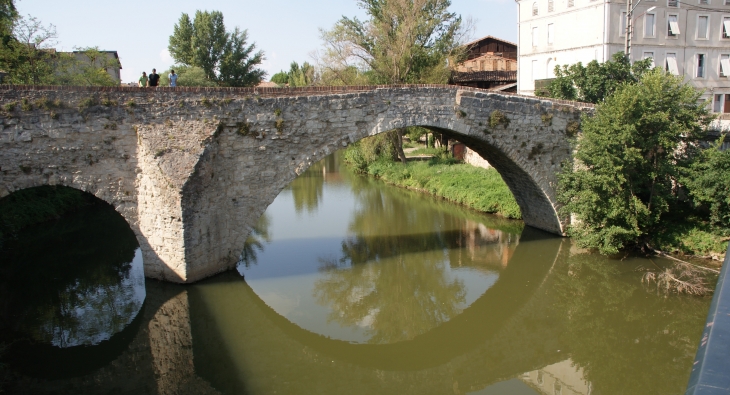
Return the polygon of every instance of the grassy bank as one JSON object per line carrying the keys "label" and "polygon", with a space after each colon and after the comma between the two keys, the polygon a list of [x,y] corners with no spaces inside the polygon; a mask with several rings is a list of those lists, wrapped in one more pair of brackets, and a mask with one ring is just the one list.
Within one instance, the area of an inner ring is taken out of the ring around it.
{"label": "grassy bank", "polygon": [[93,203],[92,197],[84,192],[71,188],[64,187],[45,186],[18,191],[0,200],[0,246],[5,238],[10,237],[17,231],[28,226],[57,218],[64,214]]}
{"label": "grassy bank", "polygon": [[[438,157],[430,160],[409,162],[406,166],[386,158],[381,158],[361,168],[364,172],[389,184],[431,194],[482,212],[497,214],[508,218],[521,219],[520,210],[511,192],[495,169],[484,169],[461,163],[451,158]],[[727,249],[729,236],[727,231],[713,227],[706,222],[690,215],[678,215],[667,221],[667,226],[652,237],[652,246],[658,250],[683,255],[691,255],[722,260]],[[422,153],[435,154],[431,151]]]}
{"label": "grassy bank", "polygon": [[664,228],[656,233],[651,239],[652,247],[662,251],[683,255],[690,255],[718,260],[722,260],[727,250],[730,237],[730,232],[726,229],[720,229],[711,225],[706,221],[701,220],[695,216],[688,215],[682,218],[672,218],[666,221]]}
{"label": "grassy bank", "polygon": [[428,193],[482,212],[498,214],[508,218],[521,219],[520,209],[509,189],[496,170],[478,168],[446,158],[434,158],[428,161],[410,162],[406,165],[382,158],[366,166],[365,172],[389,184]]}

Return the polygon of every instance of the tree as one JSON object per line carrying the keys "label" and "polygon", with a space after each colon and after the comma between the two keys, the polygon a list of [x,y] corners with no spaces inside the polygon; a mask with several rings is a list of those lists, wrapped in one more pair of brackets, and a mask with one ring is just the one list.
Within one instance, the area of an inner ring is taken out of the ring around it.
{"label": "tree", "polygon": [[77,48],[73,55],[69,54],[58,55],[54,63],[55,83],[62,85],[87,86],[117,86],[119,83],[108,72],[109,69],[120,68],[119,60],[115,57],[111,57],[107,53],[100,51],[98,47],[88,47],[86,48]]}
{"label": "tree", "polygon": [[[364,9],[370,19],[364,21],[354,18],[343,17],[330,32],[322,32],[322,37],[326,44],[325,57],[334,66],[329,69],[346,69],[353,65],[353,58],[357,68],[372,70],[370,82],[378,84],[427,83],[446,83],[450,75],[449,64],[455,64],[466,54],[466,48],[460,45],[462,19],[454,13],[447,11],[451,0],[358,0],[360,7]],[[396,150],[401,161],[405,163],[406,159],[402,147],[403,129],[397,129]]]}
{"label": "tree", "polygon": [[171,70],[175,70],[176,74],[178,75],[177,86],[186,87],[213,87],[217,86],[217,82],[209,80],[206,76],[205,72],[202,68],[194,66],[191,67],[187,66],[174,66],[169,70],[167,70],[160,74],[160,82],[161,86],[169,86],[169,75]]}
{"label": "tree", "polygon": [[4,39],[5,38],[11,36],[15,22],[19,15],[15,6],[13,0],[0,0],[0,38]]}
{"label": "tree", "polygon": [[5,44],[0,52],[0,65],[8,74],[4,81],[15,84],[53,84],[55,75],[54,70],[54,61],[63,56],[56,53],[54,49],[57,37],[55,26],[51,24],[44,26],[38,19],[31,16],[17,18],[14,23],[13,36]]}
{"label": "tree", "polygon": [[272,77],[271,81],[281,85],[288,85],[292,87],[300,87],[312,85],[315,79],[315,69],[311,64],[304,62],[301,67],[297,62],[291,62],[289,73],[282,71],[276,74]]}
{"label": "tree", "polygon": [[635,62],[632,66],[623,53],[619,52],[613,55],[613,59],[600,64],[595,60],[590,62],[587,66],[583,66],[581,62],[571,65],[555,66],[555,78],[547,88],[548,92],[543,92],[546,96],[561,99],[593,103],[601,102],[625,83],[637,83],[643,74],[651,68],[651,58]]}
{"label": "tree", "polygon": [[627,248],[646,246],[652,233],[660,230],[662,217],[670,208],[679,204],[678,185],[680,174],[687,169],[693,156],[698,152],[698,142],[711,118],[704,104],[699,101],[701,94],[677,77],[657,69],[643,74],[638,84],[624,84],[597,106],[594,116],[583,116],[583,133],[579,139],[573,167],[567,166],[559,176],[558,200],[565,205],[561,210],[563,215],[574,215],[577,219],[569,229],[569,234],[575,238],[581,247],[594,248],[605,254],[612,254]]}
{"label": "tree", "polygon": [[687,176],[682,179],[683,183],[687,186],[693,199],[693,203],[697,206],[708,210],[711,223],[727,232],[730,227],[730,150],[722,151],[723,138],[710,148],[703,151],[694,162],[690,168]]}
{"label": "tree", "polygon": [[231,32],[226,31],[223,19],[223,14],[218,11],[206,12],[197,11],[193,22],[187,14],[183,13],[170,38],[168,48],[173,59],[179,64],[184,66],[201,68],[204,72],[207,79],[221,86],[253,86],[259,84],[266,73],[262,70],[255,67],[265,59],[262,51],[254,53],[255,43],[247,46],[247,30],[241,30],[237,27]]}

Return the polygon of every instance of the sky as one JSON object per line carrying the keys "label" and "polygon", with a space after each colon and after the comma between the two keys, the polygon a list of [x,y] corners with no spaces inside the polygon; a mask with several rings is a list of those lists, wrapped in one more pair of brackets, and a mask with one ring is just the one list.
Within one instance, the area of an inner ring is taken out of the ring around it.
{"label": "sky", "polygon": [[[168,39],[183,12],[193,16],[197,10],[222,11],[227,31],[237,27],[248,30],[249,44],[253,42],[259,50],[263,51],[266,59],[261,66],[268,74],[267,79],[280,70],[288,70],[291,62],[314,62],[310,54],[323,47],[319,38],[319,29],[329,29],[343,16],[364,18],[365,14],[357,5],[357,0],[205,0],[152,0],[101,1],[97,0],[15,0],[16,7],[23,17],[29,15],[40,20],[45,25],[54,24],[57,34],[56,50],[67,51],[87,47],[118,51],[122,66],[122,82],[136,82],[142,71],[150,72],[153,67],[159,72],[166,70],[175,63],[167,51]],[[517,42],[517,6],[514,0],[452,0],[451,10],[465,18],[470,17],[476,21],[473,38],[491,35],[513,42]]]}

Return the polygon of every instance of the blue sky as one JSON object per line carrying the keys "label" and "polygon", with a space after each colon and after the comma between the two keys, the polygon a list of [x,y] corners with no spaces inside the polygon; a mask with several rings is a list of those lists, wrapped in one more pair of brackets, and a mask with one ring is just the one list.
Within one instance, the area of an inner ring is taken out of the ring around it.
{"label": "blue sky", "polygon": [[[149,72],[154,66],[159,71],[166,69],[174,63],[166,51],[169,36],[182,13],[194,14],[197,9],[223,11],[226,27],[230,30],[237,26],[248,30],[250,42],[255,42],[258,48],[263,50],[267,59],[262,66],[270,75],[282,69],[287,69],[291,62],[312,61],[310,53],[321,48],[318,28],[328,29],[343,16],[365,16],[355,0],[270,0],[266,1],[240,0],[187,0],[165,1],[126,0],[113,2],[96,0],[16,0],[16,6],[22,15],[32,15],[46,24],[56,25],[58,37],[57,49],[68,51],[78,47],[97,46],[101,49],[118,51],[122,64],[122,78],[124,82],[136,81],[143,70]],[[470,16],[477,21],[475,37],[490,35],[517,42],[516,3],[512,0],[452,0],[452,11],[465,17]]]}

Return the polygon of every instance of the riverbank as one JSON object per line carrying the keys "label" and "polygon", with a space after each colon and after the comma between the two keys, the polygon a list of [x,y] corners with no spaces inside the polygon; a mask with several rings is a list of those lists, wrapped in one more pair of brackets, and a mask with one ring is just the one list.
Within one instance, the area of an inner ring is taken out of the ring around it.
{"label": "riverbank", "polygon": [[65,187],[44,186],[22,190],[0,199],[0,247],[4,240],[11,236],[16,232],[28,226],[58,218],[62,215],[93,203],[91,196],[79,190]]}
{"label": "riverbank", "polygon": [[380,159],[368,165],[365,172],[369,175],[377,178],[388,184],[427,193],[482,212],[500,215],[507,218],[516,219],[521,219],[521,213],[518,205],[509,189],[495,169],[484,169],[461,163],[453,159],[435,157],[427,161],[414,161],[404,165],[384,159]]}
{"label": "riverbank", "polygon": [[[427,161],[412,161],[405,165],[382,158],[366,166],[364,173],[391,185],[427,193],[476,210],[513,219],[521,219],[520,210],[511,192],[495,168],[484,169],[461,163],[452,158],[445,158],[436,156]],[[721,262],[724,258],[728,245],[728,236],[721,230],[713,228],[708,223],[690,215],[680,215],[668,220],[666,228],[652,237],[651,244],[657,250],[674,254],[692,256]],[[425,155],[431,152],[417,152]]]}

